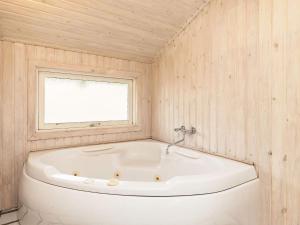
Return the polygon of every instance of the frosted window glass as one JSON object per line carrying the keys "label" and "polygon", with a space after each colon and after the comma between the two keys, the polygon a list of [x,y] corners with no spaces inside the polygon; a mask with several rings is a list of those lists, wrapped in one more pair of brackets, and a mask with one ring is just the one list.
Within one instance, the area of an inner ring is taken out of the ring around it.
{"label": "frosted window glass", "polygon": [[121,121],[128,120],[128,84],[99,81],[95,81],[60,78],[50,77],[46,77],[44,85],[44,123],[61,123],[84,122],[107,121]]}

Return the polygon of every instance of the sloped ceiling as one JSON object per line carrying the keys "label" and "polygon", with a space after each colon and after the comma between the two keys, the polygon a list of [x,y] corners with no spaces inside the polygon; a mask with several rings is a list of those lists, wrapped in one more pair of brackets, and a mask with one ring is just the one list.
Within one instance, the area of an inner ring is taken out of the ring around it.
{"label": "sloped ceiling", "polygon": [[20,41],[32,44],[41,44],[49,46],[83,51],[113,57],[140,61],[145,62],[151,62],[153,58],[156,54],[184,25],[206,2],[206,0],[0,0],[0,24],[2,40],[9,40]]}

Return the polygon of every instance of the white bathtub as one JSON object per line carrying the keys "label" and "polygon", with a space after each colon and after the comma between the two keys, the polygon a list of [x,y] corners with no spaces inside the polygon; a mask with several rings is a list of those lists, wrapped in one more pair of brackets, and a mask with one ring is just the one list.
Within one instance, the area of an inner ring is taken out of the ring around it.
{"label": "white bathtub", "polygon": [[30,153],[24,169],[20,187],[20,196],[21,208],[19,212],[19,217],[21,225],[143,225],[258,225],[259,210],[258,181],[254,167],[249,165],[205,154],[195,151],[178,147],[172,147],[169,155],[165,154],[166,144],[154,141],[138,141],[131,142],[72,148]]}

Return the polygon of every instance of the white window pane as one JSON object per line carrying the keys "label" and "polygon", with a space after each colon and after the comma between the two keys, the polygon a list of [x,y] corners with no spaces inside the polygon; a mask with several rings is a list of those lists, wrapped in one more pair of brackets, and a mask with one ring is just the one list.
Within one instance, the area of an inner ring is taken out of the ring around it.
{"label": "white window pane", "polygon": [[83,122],[106,121],[120,121],[129,120],[128,115],[128,91],[129,85],[126,83],[118,83],[90,80],[71,79],[50,77],[46,77],[44,81],[44,102],[45,106],[44,113],[44,123],[62,123]]}

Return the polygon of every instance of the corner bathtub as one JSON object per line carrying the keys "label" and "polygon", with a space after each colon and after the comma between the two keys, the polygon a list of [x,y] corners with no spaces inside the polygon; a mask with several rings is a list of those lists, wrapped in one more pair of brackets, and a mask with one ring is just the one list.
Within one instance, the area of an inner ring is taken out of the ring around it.
{"label": "corner bathtub", "polygon": [[181,225],[258,225],[259,210],[257,206],[259,201],[257,176],[253,166],[209,155],[181,147],[171,147],[169,156],[165,154],[166,143],[150,141],[144,141],[128,142],[54,150],[31,153],[24,167],[20,188],[20,196],[21,208],[19,212],[20,225]]}

